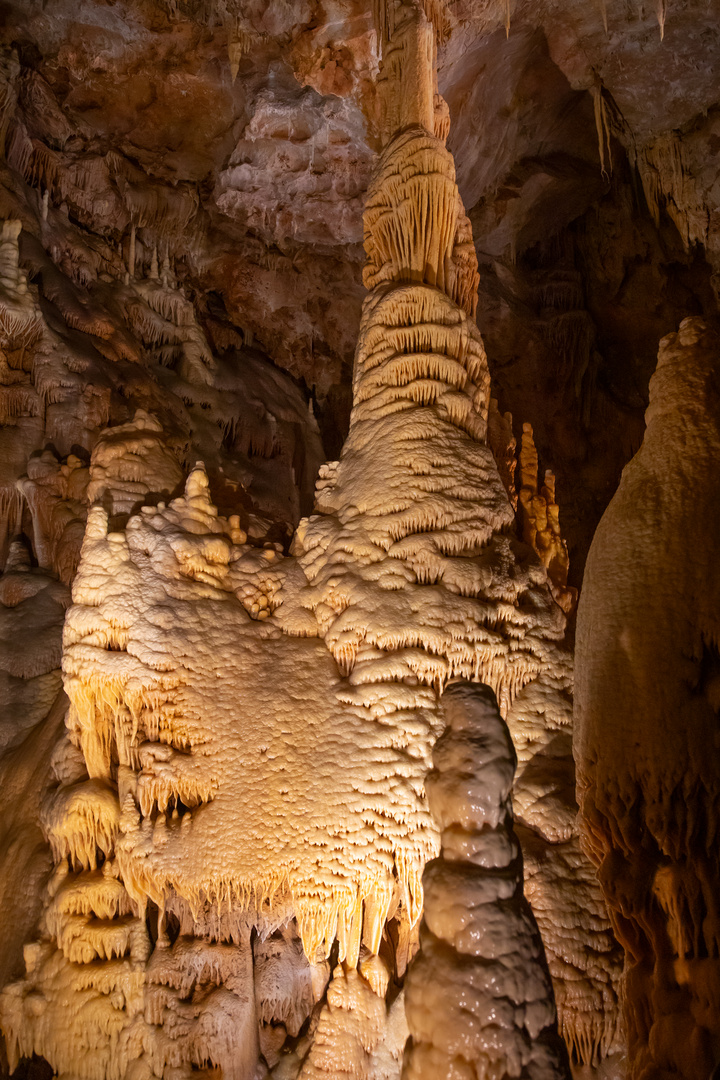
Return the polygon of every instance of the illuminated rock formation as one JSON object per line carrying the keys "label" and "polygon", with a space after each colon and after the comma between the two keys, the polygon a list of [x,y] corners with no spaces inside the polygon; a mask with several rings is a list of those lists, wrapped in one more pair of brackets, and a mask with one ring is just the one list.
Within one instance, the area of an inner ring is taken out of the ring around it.
{"label": "illuminated rock formation", "polygon": [[548,470],[545,474],[544,483],[540,486],[538,478],[538,457],[533,438],[532,426],[526,423],[523,427],[522,443],[519,458],[519,486],[518,499],[523,539],[536,550],[547,569],[556,602],[568,613],[572,610],[577,600],[577,591],[567,588],[569,561],[567,546],[561,535],[559,520],[559,508],[555,500],[555,476]]}
{"label": "illuminated rock formation", "polygon": [[577,809],[572,758],[572,708],[570,671],[559,662],[552,673],[543,675],[523,689],[514,702],[506,719],[519,757],[513,793],[515,830],[523,849],[526,894],[541,932],[554,985],[560,1027],[575,1061],[596,1062],[621,1047],[618,1011],[619,956],[592,864],[581,848],[576,819]]}
{"label": "illuminated rock formation", "polygon": [[402,1073],[404,1080],[433,1080],[438,1076],[466,1077],[486,1075],[509,1077],[530,1076],[551,1080],[570,1077],[566,1051],[557,1032],[554,1002],[540,937],[528,904],[524,899],[519,847],[513,833],[510,801],[515,761],[514,747],[490,689],[455,683],[448,687],[441,701],[445,728],[433,751],[434,766],[425,783],[431,812],[441,828],[441,856],[427,865],[423,878],[425,897],[420,953],[409,969],[405,990],[410,1035]]}
{"label": "illuminated rock formation", "polygon": [[[522,848],[525,891],[544,941],[561,1030],[573,1052],[576,1080],[620,1080],[615,1019],[619,974],[603,898],[578,836],[571,753],[573,604],[594,530],[641,438],[658,342],[692,312],[714,326],[720,292],[720,36],[709,0],[649,4],[535,0],[112,0],[4,0],[0,22],[0,568],[0,894],[0,987],[9,1054],[44,1052],[67,1080],[122,1073],[129,1080],[271,1071],[277,1080],[339,1075],[398,1080],[406,1037],[404,972],[418,945],[424,868],[442,842],[422,779],[443,728],[442,693],[452,677],[493,685],[519,757],[513,792],[514,832]],[[655,558],[659,581],[632,611],[633,656],[611,664],[614,631],[581,619],[581,703],[593,708],[581,778],[587,785],[587,836],[628,954],[628,1026],[637,1073],[710,1072],[717,1060],[714,913],[713,646],[682,621],[694,603],[701,636],[710,614],[692,592],[712,593],[714,520],[684,516],[714,484],[683,466],[671,522],[631,526],[649,491],[619,504],[631,553],[604,567],[602,590],[620,602],[638,586],[624,565]],[[653,742],[648,700],[667,724],[661,703],[630,669],[654,670],[659,695],[675,662],[672,639],[701,653],[692,708],[681,686],[673,724]],[[676,391],[670,405],[714,449],[715,434]],[[62,627],[74,584],[66,657],[73,713],[61,685]],[[253,885],[221,903],[194,895],[230,881]],[[48,1062],[20,1060],[20,1076],[46,1075]],[[686,372],[710,340],[682,348]],[[616,715],[645,733],[615,737]],[[587,601],[598,602],[594,554]]]}
{"label": "illuminated rock formation", "polygon": [[39,330],[39,313],[33,296],[28,287],[26,276],[19,266],[18,239],[22,224],[19,220],[3,221],[2,232],[0,239],[0,334],[4,340],[17,344],[28,345]]}
{"label": "illuminated rock formation", "polygon": [[690,318],[660,344],[657,369],[651,381],[646,433],[641,449],[625,469],[620,486],[600,524],[590,552],[578,616],[575,750],[584,838],[599,874],[616,934],[625,948],[625,1006],[631,1078],[709,1076],[720,1058],[717,882],[720,871],[715,840],[720,781],[715,745],[718,703],[718,604],[714,552],[699,542],[688,555],[687,537],[709,537],[717,530],[717,462],[720,451],[720,393],[717,380],[719,341],[700,319]]}
{"label": "illuminated rock formation", "polygon": [[[418,943],[423,870],[439,854],[446,813],[426,798],[425,780],[444,722],[439,702],[448,679],[459,677],[491,686],[521,752],[515,802],[529,854],[529,880],[556,989],[560,1027],[571,1049],[588,1064],[614,1047],[617,1024],[616,956],[600,897],[574,831],[568,701],[572,678],[563,617],[544,560],[516,535],[506,452],[500,470],[489,445],[490,380],[483,343],[474,320],[479,275],[472,239],[447,147],[448,115],[435,78],[435,41],[443,6],[391,3],[378,15],[383,64],[379,85],[385,144],[369,189],[364,224],[366,295],[356,353],[350,430],[339,461],[321,467],[313,514],[299,522],[288,557],[254,513],[221,513],[210,494],[210,478],[226,493],[218,440],[234,442],[246,413],[225,406],[239,379],[215,356],[191,306],[151,251],[149,277],[138,280],[138,229],[196,212],[180,198],[161,207],[148,191],[131,199],[130,241],[118,286],[128,336],[84,310],[66,285],[52,293],[65,318],[113,348],[129,385],[143,362],[156,374],[152,414],[144,405],[94,441],[82,490],[48,460],[49,481],[32,519],[55,520],[41,499],[59,498],[74,522],[90,509],[64,633],[63,673],[70,705],[64,734],[53,757],[54,783],[39,812],[55,861],[37,940],[25,947],[25,979],[5,988],[0,1005],[11,1061],[37,1052],[57,1070],[92,1080],[169,1080],[203,1070],[247,1080],[271,1066],[276,1077],[398,1077],[405,1031],[397,991]],[[561,1075],[543,1033],[554,1019],[537,939],[523,922],[521,989],[497,993],[512,1002],[513,1029],[498,1057],[518,1076],[526,1066]],[[563,553],[552,490],[534,488],[529,504],[537,549]],[[493,1010],[511,1008],[485,998],[476,1003],[466,1063],[478,1073],[492,1056]],[[268,451],[304,471],[274,413],[267,419]],[[201,411],[184,414],[160,392],[171,369],[178,399]],[[196,458],[201,443],[211,451],[207,469]],[[62,540],[66,530],[43,525],[40,532]],[[497,812],[506,813],[505,768]],[[289,391],[284,422],[295,424]],[[515,896],[518,864],[508,871]],[[59,1019],[71,999],[70,1025]]]}

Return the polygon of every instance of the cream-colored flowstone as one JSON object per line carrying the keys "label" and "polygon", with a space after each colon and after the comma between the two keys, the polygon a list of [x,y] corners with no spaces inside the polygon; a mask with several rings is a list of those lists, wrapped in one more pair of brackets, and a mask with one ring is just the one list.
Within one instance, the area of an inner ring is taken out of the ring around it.
{"label": "cream-colored flowstone", "polygon": [[[93,776],[110,778],[117,763],[123,817],[117,855],[129,890],[140,904],[146,896],[162,907],[171,890],[199,910],[204,904],[258,908],[258,918],[283,898],[291,899],[308,956],[327,955],[337,934],[342,953],[357,957],[365,903],[366,934],[377,942],[391,902],[414,913],[422,864],[435,847],[435,831],[421,797],[425,758],[418,736],[423,720],[406,708],[392,724],[366,707],[347,708],[342,680],[326,646],[316,636],[285,636],[277,623],[283,606],[292,606],[292,564],[274,551],[232,542],[233,529],[210,504],[204,472],[197,468],[189,478],[185,498],[131,519],[124,534],[106,534],[104,512],[96,507],[91,515],[65,638],[65,684],[72,703],[69,720]],[[426,722],[428,747],[433,727]]]}

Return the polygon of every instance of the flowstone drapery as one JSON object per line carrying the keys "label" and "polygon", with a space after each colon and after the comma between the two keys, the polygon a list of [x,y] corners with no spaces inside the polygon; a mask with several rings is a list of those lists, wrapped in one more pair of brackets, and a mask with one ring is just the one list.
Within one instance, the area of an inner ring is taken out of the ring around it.
{"label": "flowstone drapery", "polygon": [[[561,1029],[572,1049],[587,1062],[611,1049],[616,1035],[616,957],[601,899],[574,831],[569,716],[572,665],[563,643],[566,622],[541,558],[516,536],[512,502],[488,443],[489,374],[474,316],[478,265],[445,140],[449,122],[434,76],[435,30],[420,5],[391,3],[379,14],[383,62],[380,84],[386,140],[366,202],[366,297],[355,363],[353,413],[341,459],[320,469],[314,514],[300,522],[288,557],[272,543],[262,546],[213,505],[203,464],[193,467],[181,496],[143,505],[144,460],[161,456],[165,492],[178,480],[151,417],[143,414],[99,443],[91,470],[97,502],[90,511],[64,634],[63,672],[71,710],[53,763],[57,783],[41,814],[55,860],[38,941],[26,946],[26,977],[1,995],[0,1014],[12,1061],[35,1051],[60,1072],[96,1080],[170,1080],[216,1068],[235,1080],[255,1077],[398,1077],[405,1034],[397,991],[417,945],[424,865],[440,853],[440,829],[424,792],[434,744],[444,728],[438,700],[450,677],[491,686],[518,746],[517,818],[529,851],[530,883],[554,981]],[[184,333],[176,345],[196,382],[210,362]],[[507,1076],[521,1076],[522,1056],[509,1054]],[[527,1028],[530,1041],[551,1019],[542,1009],[542,1022]],[[152,319],[144,331],[155,342],[163,339]]]}

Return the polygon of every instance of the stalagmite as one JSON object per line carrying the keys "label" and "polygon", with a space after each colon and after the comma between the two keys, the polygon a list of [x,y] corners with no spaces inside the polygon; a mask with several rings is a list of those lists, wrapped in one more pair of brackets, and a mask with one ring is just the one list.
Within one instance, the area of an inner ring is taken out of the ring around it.
{"label": "stalagmite", "polygon": [[319,1080],[323,1078],[369,1080],[372,1054],[381,1038],[385,1025],[385,1004],[359,972],[352,968],[346,971],[338,966],[328,987],[327,1003],[320,1016],[310,1053],[299,1075],[299,1080]]}
{"label": "stalagmite", "polygon": [[544,1080],[569,1080],[568,1054],[558,1035],[551,985],[538,929],[523,894],[521,857],[512,827],[511,793],[515,761],[513,744],[490,688],[455,682],[446,688],[441,704],[446,729],[433,750],[433,768],[426,781],[430,810],[441,828],[441,856],[427,865],[423,877],[425,900],[420,953],[410,966],[405,990],[410,1036],[403,1065],[402,1080],[435,1080],[438,1076],[457,1078],[530,1076]]}
{"label": "stalagmite", "polygon": [[520,692],[506,718],[519,760],[513,791],[514,827],[523,849],[525,893],[541,932],[554,987],[560,1029],[575,1061],[598,1062],[618,1051],[622,1034],[618,1013],[619,958],[593,867],[581,847],[577,828],[573,762],[571,757],[572,725],[571,670],[559,663],[551,674],[543,675]]}
{"label": "stalagmite", "polygon": [[657,368],[651,380],[643,446],[624,471],[620,485],[599,526],[590,551],[578,614],[575,749],[584,840],[598,870],[616,934],[625,948],[625,1015],[632,1080],[648,1077],[698,1077],[711,1075],[720,1057],[717,1015],[720,1002],[717,823],[720,800],[720,770],[715,750],[718,705],[718,597],[715,549],[708,539],[716,533],[720,442],[720,396],[717,377],[720,342],[699,318],[689,318],[660,343]]}
{"label": "stalagmite", "polygon": [[5,220],[2,225],[2,232],[0,236],[0,338],[5,345],[28,344],[38,330],[38,314],[36,302],[28,285],[25,273],[19,266],[19,256],[18,241],[22,226],[20,220]]}
{"label": "stalagmite", "polygon": [[523,538],[537,552],[547,569],[556,602],[569,614],[577,600],[576,590],[567,587],[569,560],[567,546],[561,535],[559,519],[559,508],[555,500],[555,476],[548,470],[545,474],[544,483],[540,485],[538,477],[538,457],[533,438],[532,425],[525,423],[523,427],[522,443],[519,458],[519,515]]}

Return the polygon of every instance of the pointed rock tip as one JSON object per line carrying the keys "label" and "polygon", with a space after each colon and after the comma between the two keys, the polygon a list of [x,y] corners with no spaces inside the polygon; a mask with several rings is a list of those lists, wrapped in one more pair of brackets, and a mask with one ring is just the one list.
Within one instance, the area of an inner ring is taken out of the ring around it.
{"label": "pointed rock tip", "polygon": [[198,498],[203,498],[209,502],[209,482],[206,470],[203,461],[198,461],[190,472],[187,479],[185,487],[185,495],[187,499]]}

